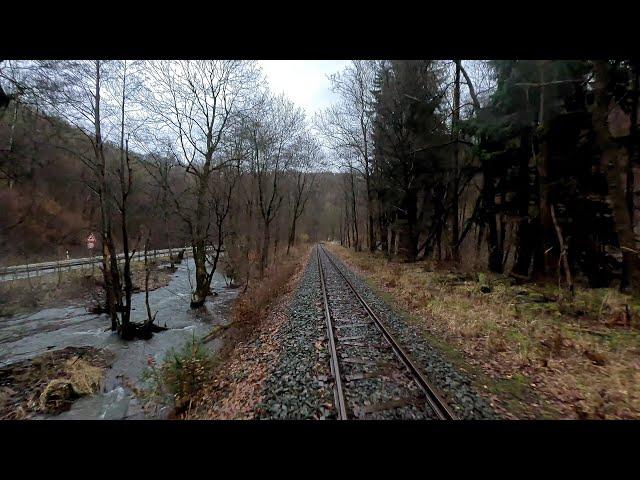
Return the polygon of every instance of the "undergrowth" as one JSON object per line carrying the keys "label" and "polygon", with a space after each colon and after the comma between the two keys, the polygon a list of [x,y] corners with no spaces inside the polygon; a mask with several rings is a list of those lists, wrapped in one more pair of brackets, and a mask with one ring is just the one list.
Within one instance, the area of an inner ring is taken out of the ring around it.
{"label": "undergrowth", "polygon": [[457,269],[447,265],[424,262],[409,264],[394,263],[381,256],[355,252],[333,245],[332,250],[361,271],[370,283],[410,315],[410,320],[426,338],[436,339],[458,353],[457,364],[473,367],[479,374],[475,376],[478,389],[485,392],[513,418],[638,418],[640,411],[640,306],[629,297],[613,289],[576,288],[574,297],[570,298],[558,289],[557,285],[541,284],[516,285],[508,276]]}
{"label": "undergrowth", "polygon": [[146,386],[136,391],[137,396],[141,399],[146,407],[170,404],[179,412],[188,408],[190,400],[201,388],[206,379],[213,360],[206,350],[201,340],[194,336],[178,350],[174,349],[169,350],[159,364],[152,357],[148,357],[147,367],[141,375],[141,379]]}

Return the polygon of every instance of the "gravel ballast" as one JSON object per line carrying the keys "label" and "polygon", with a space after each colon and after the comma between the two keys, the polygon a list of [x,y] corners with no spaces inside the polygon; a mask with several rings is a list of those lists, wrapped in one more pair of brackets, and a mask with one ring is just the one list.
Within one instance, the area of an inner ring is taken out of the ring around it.
{"label": "gravel ballast", "polygon": [[265,380],[262,394],[264,399],[256,408],[256,417],[263,419],[314,419],[335,418],[335,413],[333,390],[329,382],[330,372],[326,332],[323,314],[316,255],[313,250],[297,290],[293,296],[288,311],[288,318],[276,334],[276,341],[281,345],[281,355],[270,377]]}
{"label": "gravel ballast", "polygon": [[[336,419],[337,415],[330,369],[327,335],[316,253],[314,249],[288,308],[288,317],[275,334],[280,351],[275,368],[263,384],[262,401],[255,407],[255,417],[265,419]],[[391,350],[363,310],[359,310],[357,300],[352,298],[344,281],[323,255],[323,263],[327,284],[327,292],[335,328],[342,329],[337,337],[342,340],[338,353],[349,418],[384,419],[429,419],[434,417],[433,412],[425,405],[413,402],[382,410],[377,408],[401,399],[409,399],[420,396],[406,374],[399,368]],[[456,416],[462,419],[490,419],[498,417],[486,400],[477,393],[470,380],[457,370],[450,362],[384,301],[374,294],[364,281],[344,265],[337,256],[325,251],[351,282],[423,373],[441,392]],[[386,365],[389,370],[388,374],[379,375]],[[372,378],[367,378],[369,368]]]}
{"label": "gravel ballast", "polygon": [[479,395],[469,379],[455,368],[437,349],[430,345],[426,341],[414,327],[408,324],[394,309],[372,292],[368,285],[348,268],[344,264],[337,256],[327,251],[338,267],[347,277],[356,289],[391,332],[396,340],[405,350],[425,375],[443,394],[448,404],[460,419],[497,419],[497,415],[485,399]]}
{"label": "gravel ballast", "polygon": [[323,252],[321,256],[325,276],[328,300],[335,330],[336,346],[344,387],[345,402],[348,418],[369,419],[432,419],[437,417],[428,405],[425,396],[407,369],[398,358],[377,327],[349,288],[344,279]]}

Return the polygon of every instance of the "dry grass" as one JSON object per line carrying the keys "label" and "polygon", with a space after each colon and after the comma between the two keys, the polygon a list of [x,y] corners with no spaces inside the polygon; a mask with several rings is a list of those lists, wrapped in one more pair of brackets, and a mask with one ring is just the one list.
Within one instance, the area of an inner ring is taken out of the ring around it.
{"label": "dry grass", "polygon": [[96,392],[100,389],[104,372],[102,368],[92,365],[86,361],[77,357],[73,357],[65,362],[64,370],[69,379],[74,391],[78,395],[89,395]]}
{"label": "dry grass", "polygon": [[383,257],[355,252],[331,245],[332,250],[361,272],[377,290],[381,291],[397,305],[402,305],[408,321],[418,326],[425,336],[442,346],[461,367],[475,372],[478,386],[508,418],[640,418],[640,308],[627,297],[611,289],[578,289],[571,301],[559,294],[557,287],[546,285],[516,286],[503,276],[458,271],[427,263],[403,264],[390,262]]}
{"label": "dry grass", "polygon": [[25,419],[40,413],[56,414],[68,409],[73,401],[81,396],[92,394],[100,390],[106,369],[112,362],[113,356],[110,352],[89,347],[68,347],[64,349],[51,352],[23,361],[0,368],[0,419]]}
{"label": "dry grass", "polygon": [[181,418],[190,419],[253,419],[253,407],[261,401],[261,384],[270,373],[280,352],[280,347],[275,338],[275,334],[286,319],[286,307],[298,283],[304,267],[308,261],[310,253],[310,245],[302,245],[291,252],[289,256],[283,256],[276,261],[262,280],[255,279],[249,288],[237,300],[232,311],[236,332],[226,332],[234,337],[227,339],[228,350],[224,350],[218,354],[216,364],[210,373],[210,378],[194,400],[192,408]]}
{"label": "dry grass", "polygon": [[40,411],[50,413],[58,413],[68,407],[68,405],[81,396],[93,394],[101,389],[104,373],[104,369],[90,364],[90,363],[75,356],[64,362],[62,369],[58,374],[62,378],[55,378],[49,381],[41,394],[39,398],[39,405]]}
{"label": "dry grass", "polygon": [[233,317],[236,322],[252,325],[264,318],[273,302],[281,296],[294,272],[299,268],[301,259],[309,250],[309,244],[292,248],[290,255],[281,255],[274,261],[266,271],[262,279],[256,278],[251,281],[247,290],[239,296],[233,307]]}

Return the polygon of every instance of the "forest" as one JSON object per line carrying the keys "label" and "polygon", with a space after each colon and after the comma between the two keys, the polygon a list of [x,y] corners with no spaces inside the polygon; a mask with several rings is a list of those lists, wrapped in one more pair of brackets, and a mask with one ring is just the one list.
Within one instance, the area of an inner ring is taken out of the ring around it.
{"label": "forest", "polygon": [[[253,269],[260,278],[277,249],[289,251],[299,237],[319,239],[321,215],[302,217],[312,203],[317,212],[330,198],[318,194],[319,184],[336,183],[333,173],[322,173],[325,157],[302,110],[284,96],[271,93],[254,61],[190,61],[168,62],[97,61],[5,61],[0,64],[3,154],[0,169],[2,173],[2,255],[4,264],[32,262],[85,254],[84,240],[89,232],[98,232],[102,260],[104,307],[111,317],[112,328],[126,338],[143,334],[151,326],[152,318],[142,326],[129,323],[131,290],[130,257],[140,249],[189,246],[195,259],[196,281],[192,295],[192,306],[197,309],[209,294],[213,273],[222,269],[218,259],[225,252],[225,274],[237,282],[247,282]],[[115,256],[124,251],[126,262],[119,266]]]}
{"label": "forest", "polygon": [[313,241],[335,239],[354,250],[380,251],[409,263],[432,258],[508,274],[522,282],[543,280],[560,283],[570,296],[576,283],[590,287],[615,286],[637,297],[640,292],[640,262],[636,240],[638,141],[638,64],[630,61],[403,60],[397,61],[357,60],[329,79],[339,101],[311,118],[284,96],[271,93],[257,65],[251,61],[4,61],[0,63],[2,212],[0,219],[3,264],[60,257],[67,251],[81,252],[87,231],[98,231],[103,259],[106,310],[110,311],[114,329],[127,329],[127,264],[122,272],[113,258],[116,252],[152,247],[190,246],[196,259],[197,281],[192,300],[194,307],[202,304],[223,249],[233,261],[225,265],[240,282],[251,266],[262,273],[279,247],[288,250],[302,236]]}
{"label": "forest", "polygon": [[345,101],[322,115],[320,123],[332,147],[339,151],[345,177],[344,208],[340,229],[341,243],[357,249],[381,250],[409,262],[430,258],[469,264],[494,272],[509,274],[520,281],[543,280],[561,283],[570,295],[576,283],[590,287],[618,286],[620,290],[638,296],[640,282],[636,236],[638,141],[638,64],[630,61],[460,61],[403,61],[357,62],[334,81]]}
{"label": "forest", "polygon": [[[148,340],[193,327],[211,331],[166,359],[148,358],[151,375],[172,377],[176,412],[186,418],[433,418],[433,414],[396,393],[408,387],[400,383],[388,401],[371,404],[378,382],[355,388],[351,379],[367,380],[371,371],[345,377],[347,401],[340,399],[340,368],[348,370],[370,356],[384,358],[379,334],[344,335],[330,323],[353,322],[360,314],[380,324],[387,340],[416,346],[417,362],[442,392],[436,418],[557,418],[636,418],[640,409],[636,337],[640,325],[639,166],[640,64],[634,60],[366,60],[348,60],[324,78],[332,100],[314,111],[293,101],[295,82],[289,92],[274,88],[260,60],[0,60],[0,205],[1,341],[10,346],[0,359],[14,361],[31,352],[26,325],[59,341],[56,331],[66,329],[66,308],[78,308],[79,296],[62,291],[89,282],[99,298],[87,311],[70,311],[78,329],[94,324],[119,341]],[[9,278],[8,269],[81,258],[98,254],[99,274],[57,270],[57,279]],[[232,362],[210,361],[202,345],[222,334]],[[12,391],[0,412],[0,418],[17,416],[20,388],[7,382]],[[375,305],[391,302],[403,313],[378,320],[365,297]],[[168,248],[168,263],[147,259],[147,252]],[[97,369],[109,362],[99,348],[91,354]],[[439,359],[420,355],[432,347],[446,353]],[[479,370],[468,383],[459,373]],[[96,236],[96,251],[87,245],[88,234]],[[165,354],[172,341],[152,346]],[[428,382],[418,375],[416,384],[428,391]],[[40,313],[52,323],[40,325]],[[325,350],[335,357],[328,366]]]}

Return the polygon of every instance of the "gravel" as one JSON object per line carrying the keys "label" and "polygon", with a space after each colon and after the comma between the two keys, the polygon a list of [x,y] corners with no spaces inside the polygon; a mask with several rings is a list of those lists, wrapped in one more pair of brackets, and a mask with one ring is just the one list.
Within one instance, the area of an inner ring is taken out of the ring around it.
{"label": "gravel", "polygon": [[[336,345],[349,418],[384,419],[431,419],[435,416],[423,400],[423,394],[349,290],[346,284],[326,258],[322,255],[327,287],[327,292],[334,325],[338,332]],[[274,336],[281,349],[276,367],[263,384],[262,401],[255,408],[255,417],[263,419],[333,419],[337,418],[329,361],[328,345],[316,253],[314,249],[288,309],[288,318]],[[449,405],[460,419],[490,419],[498,417],[485,399],[478,394],[467,377],[455,369],[440,352],[426,342],[415,328],[405,322],[400,315],[371,291],[364,281],[347,268],[336,256],[331,255],[340,270],[344,273],[424,374],[443,394]],[[387,408],[395,403],[395,408]]]}
{"label": "gravel", "polygon": [[385,302],[375,295],[364,281],[349,269],[335,256],[328,253],[336,264],[352,283],[356,289],[391,332],[396,340],[403,348],[431,382],[440,389],[448,404],[460,419],[495,419],[499,417],[484,398],[480,396],[468,378],[460,372],[435,348],[427,343],[416,328],[406,323],[404,319]]}
{"label": "gravel", "polygon": [[272,375],[265,381],[263,389],[263,401],[256,406],[255,416],[261,419],[320,419],[336,417],[332,386],[329,382],[330,376],[329,359],[316,256],[314,251],[311,256],[298,287],[289,306],[288,318],[276,334],[276,339],[281,346],[282,352]]}
{"label": "gravel", "polygon": [[[434,412],[428,407],[423,394],[406,368],[396,356],[393,351],[343,279],[323,253],[322,259],[330,308],[336,333],[336,347],[344,385],[343,389],[348,417],[364,419],[435,419]],[[395,408],[389,408],[395,404]]]}

